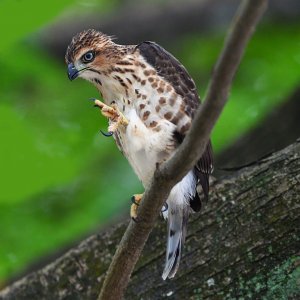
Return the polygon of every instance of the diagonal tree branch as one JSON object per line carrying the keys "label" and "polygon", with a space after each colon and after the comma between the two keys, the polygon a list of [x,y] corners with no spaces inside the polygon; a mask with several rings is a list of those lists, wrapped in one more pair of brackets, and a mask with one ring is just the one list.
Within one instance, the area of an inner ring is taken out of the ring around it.
{"label": "diagonal tree branch", "polygon": [[122,299],[125,290],[128,284],[131,274],[152,229],[154,225],[161,208],[171,189],[178,181],[180,181],[195,164],[204,151],[211,132],[227,100],[232,80],[234,76],[247,44],[259,20],[267,6],[267,0],[248,0],[243,1],[235,17],[230,31],[225,43],[224,48],[217,63],[210,83],[206,100],[196,115],[191,130],[180,147],[173,157],[163,164],[161,168],[156,170],[152,181],[149,188],[145,191],[142,203],[139,208],[139,223],[130,222],[111,263],[98,300],[113,300]]}

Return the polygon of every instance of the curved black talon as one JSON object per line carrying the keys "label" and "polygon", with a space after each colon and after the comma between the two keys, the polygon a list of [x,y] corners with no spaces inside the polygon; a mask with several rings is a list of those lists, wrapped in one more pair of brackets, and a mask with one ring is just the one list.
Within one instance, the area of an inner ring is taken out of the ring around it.
{"label": "curved black talon", "polygon": [[161,210],[161,214],[162,213],[168,210],[168,205],[169,204],[165,203],[162,208]]}
{"label": "curved black talon", "polygon": [[96,98],[92,97],[88,99],[91,101],[94,101],[98,99]]}
{"label": "curved black talon", "polygon": [[107,133],[102,131],[101,129],[100,131],[102,134],[103,135],[106,137],[110,137],[113,135],[113,131],[112,133],[111,131]]}
{"label": "curved black talon", "polygon": [[131,198],[131,202],[136,205],[139,206],[139,202],[138,204],[135,200],[135,196],[132,196]]}

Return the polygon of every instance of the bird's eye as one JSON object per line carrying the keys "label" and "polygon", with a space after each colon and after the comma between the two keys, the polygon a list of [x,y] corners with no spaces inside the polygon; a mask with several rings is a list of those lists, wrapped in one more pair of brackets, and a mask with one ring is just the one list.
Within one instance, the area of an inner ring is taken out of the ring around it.
{"label": "bird's eye", "polygon": [[83,61],[86,62],[91,62],[94,58],[95,56],[93,51],[88,51],[90,52],[85,53],[82,58]]}

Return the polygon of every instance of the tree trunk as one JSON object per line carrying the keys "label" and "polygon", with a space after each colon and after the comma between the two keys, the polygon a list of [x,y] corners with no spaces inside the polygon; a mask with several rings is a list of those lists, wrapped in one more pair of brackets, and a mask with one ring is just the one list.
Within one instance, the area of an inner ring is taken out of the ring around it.
{"label": "tree trunk", "polygon": [[[137,265],[126,293],[126,299],[276,299],[299,299],[300,293],[299,283],[300,279],[299,265],[300,261],[300,219],[300,139],[296,143],[234,174],[231,178],[215,182],[211,190],[210,199],[201,213],[191,216],[188,226],[187,238],[179,271],[174,279],[165,281],[161,279],[165,256],[166,224],[159,220],[148,241],[142,256]],[[109,264],[127,224],[122,223],[105,232],[92,236],[54,262],[41,270],[27,276],[10,286],[0,293],[0,300],[17,299],[57,299],[96,299]]]}

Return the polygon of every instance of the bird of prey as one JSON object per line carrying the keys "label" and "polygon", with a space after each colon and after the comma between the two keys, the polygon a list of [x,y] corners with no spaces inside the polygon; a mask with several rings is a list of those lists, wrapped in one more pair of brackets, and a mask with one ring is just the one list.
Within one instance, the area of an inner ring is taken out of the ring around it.
{"label": "bird of prey", "polygon": [[[190,128],[195,113],[200,103],[195,84],[185,68],[178,60],[163,48],[154,42],[146,41],[136,45],[120,45],[115,43],[111,37],[90,28],[74,36],[66,52],[66,62],[68,66],[68,75],[70,80],[80,77],[89,81],[97,87],[104,102],[95,99],[95,104],[109,120],[108,135],[113,135],[117,145],[131,165],[144,187],[148,186],[157,166],[169,158],[182,142]],[[202,200],[208,197],[209,187],[209,176],[213,168],[212,148],[209,142],[204,153],[192,170],[178,183],[173,187],[167,199],[163,215],[168,221],[168,235],[165,267],[162,275],[163,279],[174,277],[177,271],[186,234],[186,229],[189,213],[200,210]],[[143,195],[134,195],[131,211],[132,218],[136,218],[138,205]],[[197,189],[198,183],[202,188],[203,199],[198,196]]]}

